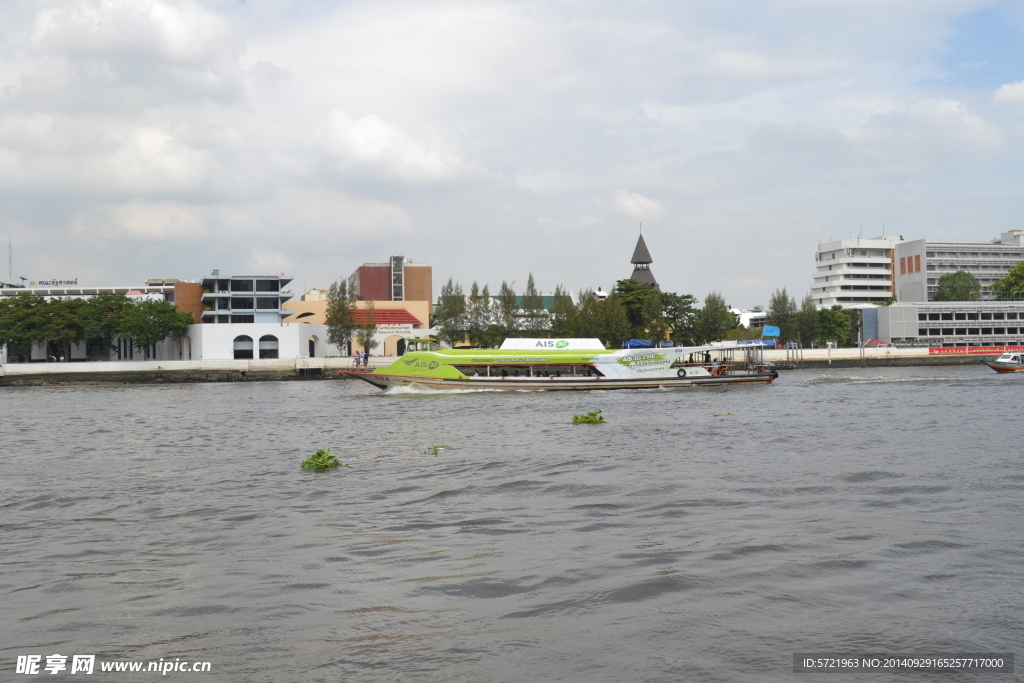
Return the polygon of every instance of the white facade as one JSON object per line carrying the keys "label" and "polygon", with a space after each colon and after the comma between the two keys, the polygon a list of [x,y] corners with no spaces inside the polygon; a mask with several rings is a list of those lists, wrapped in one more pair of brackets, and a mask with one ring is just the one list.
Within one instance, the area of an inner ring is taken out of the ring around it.
{"label": "white facade", "polygon": [[982,286],[981,296],[984,301],[996,298],[995,292],[989,292],[990,287],[1024,259],[1024,231],[1014,230],[1002,234],[1000,238],[988,243],[931,242],[923,239],[904,243],[897,246],[893,269],[898,269],[896,277],[898,285],[897,292],[899,302],[921,302],[930,301],[936,292],[939,278],[946,274],[961,271],[970,272]]}
{"label": "white facade", "polygon": [[848,239],[819,244],[815,256],[816,268],[811,289],[811,294],[818,309],[828,308],[837,304],[845,307],[888,300],[895,293],[893,275],[895,251],[898,244],[905,242],[903,236],[879,236],[881,237]]}

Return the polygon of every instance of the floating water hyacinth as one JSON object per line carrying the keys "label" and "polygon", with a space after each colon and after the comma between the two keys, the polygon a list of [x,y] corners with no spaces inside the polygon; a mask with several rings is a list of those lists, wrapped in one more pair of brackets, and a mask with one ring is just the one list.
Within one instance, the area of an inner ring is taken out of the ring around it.
{"label": "floating water hyacinth", "polygon": [[425,453],[429,455],[438,456],[440,451],[446,449],[450,449],[451,447],[447,445],[435,445],[426,449]]}
{"label": "floating water hyacinth", "polygon": [[718,413],[720,414],[714,414],[715,418],[716,417],[733,416],[734,414],[730,412],[724,414]]}
{"label": "floating water hyacinth", "polygon": [[574,415],[571,424],[577,425],[582,424],[601,424],[606,422],[600,414],[602,410],[597,410],[589,412],[585,415]]}
{"label": "floating water hyacinth", "polygon": [[301,468],[307,470],[322,470],[344,466],[349,467],[336,459],[331,453],[329,448],[325,450],[319,450],[313,455],[302,462]]}

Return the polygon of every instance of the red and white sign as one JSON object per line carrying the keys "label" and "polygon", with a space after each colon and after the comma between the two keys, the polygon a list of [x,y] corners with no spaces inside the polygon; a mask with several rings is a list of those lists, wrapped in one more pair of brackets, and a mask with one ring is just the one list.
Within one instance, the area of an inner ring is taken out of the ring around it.
{"label": "red and white sign", "polygon": [[929,355],[984,355],[999,354],[1007,352],[1011,352],[1024,351],[1024,346],[991,346],[987,347],[937,347],[929,348]]}

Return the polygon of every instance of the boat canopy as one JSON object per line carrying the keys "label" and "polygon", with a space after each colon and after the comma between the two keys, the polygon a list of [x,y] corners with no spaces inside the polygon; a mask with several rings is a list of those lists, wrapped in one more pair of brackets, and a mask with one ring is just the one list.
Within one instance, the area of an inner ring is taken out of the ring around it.
{"label": "boat canopy", "polygon": [[599,350],[604,351],[605,347],[599,339],[593,338],[541,339],[509,338],[504,341],[500,348],[502,350],[519,350],[524,351],[547,350],[579,350],[592,351]]}
{"label": "boat canopy", "polygon": [[631,339],[623,343],[622,348],[651,348],[654,346],[650,340],[638,339]]}

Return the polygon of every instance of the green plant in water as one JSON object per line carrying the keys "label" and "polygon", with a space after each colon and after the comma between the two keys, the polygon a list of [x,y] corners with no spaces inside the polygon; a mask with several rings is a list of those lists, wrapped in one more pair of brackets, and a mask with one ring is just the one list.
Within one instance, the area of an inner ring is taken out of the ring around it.
{"label": "green plant in water", "polygon": [[574,415],[571,424],[577,425],[580,424],[601,424],[606,422],[600,414],[602,410],[597,410],[589,412],[585,415]]}
{"label": "green plant in water", "polygon": [[348,467],[349,465],[343,464],[332,456],[329,448],[325,450],[319,450],[313,455],[302,462],[301,468],[307,470],[320,470],[339,467],[341,466]]}
{"label": "green plant in water", "polygon": [[452,447],[445,445],[435,445],[426,449],[425,453],[429,455],[438,456],[440,451],[444,449],[449,449]]}
{"label": "green plant in water", "polygon": [[729,416],[733,416],[734,414],[730,412],[723,414],[714,414],[715,417]]}

